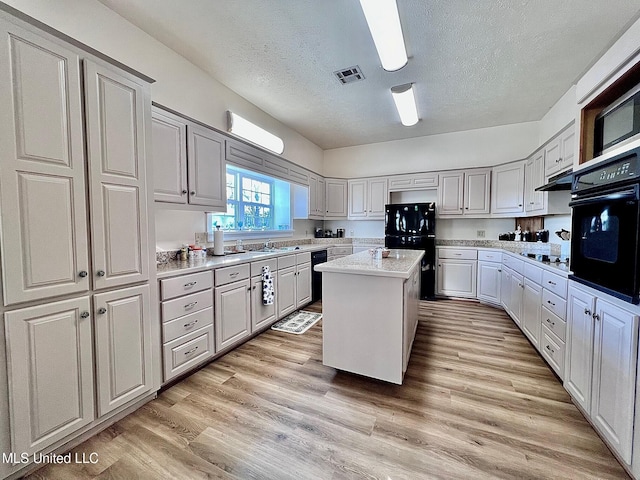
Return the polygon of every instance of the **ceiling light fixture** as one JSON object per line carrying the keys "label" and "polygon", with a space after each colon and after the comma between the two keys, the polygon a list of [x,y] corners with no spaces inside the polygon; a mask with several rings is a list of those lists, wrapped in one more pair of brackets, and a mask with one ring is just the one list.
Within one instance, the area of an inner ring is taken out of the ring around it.
{"label": "ceiling light fixture", "polygon": [[394,71],[398,70],[406,65],[408,60],[397,7],[396,0],[360,0],[361,7],[363,11],[383,68],[388,71]]}
{"label": "ceiling light fixture", "polygon": [[415,99],[413,84],[411,83],[393,87],[391,89],[392,96],[399,114],[401,121],[404,126],[411,126],[416,124],[419,120]]}
{"label": "ceiling light fixture", "polygon": [[278,154],[282,154],[284,150],[284,143],[282,139],[247,120],[231,111],[227,111],[228,131],[229,132],[251,142]]}

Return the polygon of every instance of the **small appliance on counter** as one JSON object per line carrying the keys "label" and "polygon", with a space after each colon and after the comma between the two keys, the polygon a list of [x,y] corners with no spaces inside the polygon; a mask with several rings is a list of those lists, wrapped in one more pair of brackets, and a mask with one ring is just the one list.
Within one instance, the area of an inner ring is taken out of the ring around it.
{"label": "small appliance on counter", "polygon": [[327,228],[324,232],[324,237],[327,238],[332,238],[333,236],[332,230],[328,229]]}
{"label": "small appliance on counter", "polygon": [[318,227],[315,228],[314,237],[317,238],[323,238],[324,236],[324,232],[322,228]]}
{"label": "small appliance on counter", "polygon": [[337,228],[339,229],[336,229],[336,234],[337,238],[343,238],[345,235],[345,229],[341,228]]}

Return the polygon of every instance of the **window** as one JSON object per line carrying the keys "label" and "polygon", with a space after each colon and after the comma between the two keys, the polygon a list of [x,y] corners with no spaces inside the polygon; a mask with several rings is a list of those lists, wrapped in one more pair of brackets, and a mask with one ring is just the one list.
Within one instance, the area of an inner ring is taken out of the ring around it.
{"label": "window", "polygon": [[207,214],[207,225],[208,231],[213,231],[218,226],[226,231],[233,232],[260,232],[289,231],[291,223],[291,211],[290,184],[275,178],[229,165],[226,170],[227,211],[223,213],[213,213]]}

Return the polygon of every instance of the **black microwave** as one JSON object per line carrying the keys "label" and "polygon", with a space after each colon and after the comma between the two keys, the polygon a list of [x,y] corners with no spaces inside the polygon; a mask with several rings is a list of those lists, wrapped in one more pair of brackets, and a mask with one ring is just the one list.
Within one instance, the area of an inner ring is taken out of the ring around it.
{"label": "black microwave", "polygon": [[594,140],[594,157],[607,153],[615,147],[625,144],[640,138],[640,84],[624,95],[602,111],[595,119]]}

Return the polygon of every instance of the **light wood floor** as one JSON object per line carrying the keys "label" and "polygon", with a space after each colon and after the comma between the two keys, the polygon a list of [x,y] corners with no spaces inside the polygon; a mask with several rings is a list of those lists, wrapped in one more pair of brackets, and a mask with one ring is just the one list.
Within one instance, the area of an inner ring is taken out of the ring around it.
{"label": "light wood floor", "polygon": [[[501,311],[472,302],[440,301],[422,303],[417,335],[404,385],[396,386],[341,372],[322,365],[321,323],[300,336],[268,331],[169,389],[141,409],[73,450],[87,454],[98,451],[100,461],[97,465],[45,466],[29,478],[151,478],[325,479],[459,479],[505,478],[532,479],[555,478],[629,478],[574,405],[560,383],[512,321]],[[320,310],[320,303],[306,309]]]}

